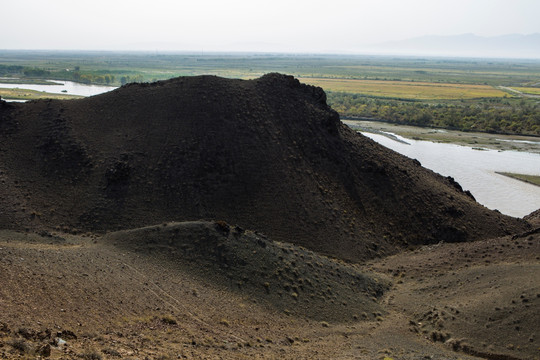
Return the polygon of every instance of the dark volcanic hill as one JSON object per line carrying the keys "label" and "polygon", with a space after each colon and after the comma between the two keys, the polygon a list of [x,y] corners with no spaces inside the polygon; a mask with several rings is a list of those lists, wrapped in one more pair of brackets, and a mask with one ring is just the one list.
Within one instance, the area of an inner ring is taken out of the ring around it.
{"label": "dark volcanic hill", "polygon": [[410,245],[447,241],[463,241],[492,237],[525,230],[529,224],[486,209],[462,191],[457,183],[423,168],[418,162],[399,155],[354,132],[340,122],[338,114],[327,106],[325,93],[319,88],[301,84],[290,76],[270,74],[254,80],[236,80],[207,76],[178,78],[150,84],[130,84],[112,92],[80,100],[62,101],[37,101],[21,104],[0,103],[0,228],[49,227],[86,231],[123,229],[169,221],[216,219],[266,233],[271,239],[291,242],[347,260],[360,260]]}

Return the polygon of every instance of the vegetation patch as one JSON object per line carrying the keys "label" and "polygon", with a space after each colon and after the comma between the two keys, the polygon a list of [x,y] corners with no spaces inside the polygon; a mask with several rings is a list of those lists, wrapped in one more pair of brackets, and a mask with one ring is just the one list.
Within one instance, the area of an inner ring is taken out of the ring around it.
{"label": "vegetation patch", "polygon": [[534,175],[519,174],[515,173],[503,172],[497,172],[497,174],[503,175],[512,178],[538,186],[540,186],[540,176]]}
{"label": "vegetation patch", "polygon": [[442,128],[463,131],[474,131],[504,134],[540,135],[540,105],[535,102],[527,101],[523,99],[497,98],[470,101],[442,102],[432,103],[428,102],[375,98],[357,94],[338,92],[329,92],[328,97],[328,102],[344,119],[354,119],[383,121],[395,124]]}

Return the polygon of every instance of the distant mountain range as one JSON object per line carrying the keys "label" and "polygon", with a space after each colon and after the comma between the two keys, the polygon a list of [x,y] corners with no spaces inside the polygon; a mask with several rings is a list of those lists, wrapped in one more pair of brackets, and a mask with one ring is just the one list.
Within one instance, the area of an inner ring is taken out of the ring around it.
{"label": "distant mountain range", "polygon": [[493,37],[483,37],[468,33],[468,34],[449,36],[425,36],[399,41],[388,42],[377,44],[371,47],[370,51],[392,54],[415,55],[465,56],[472,57],[490,57],[513,58],[540,58],[540,33],[526,35],[516,34],[511,34]]}

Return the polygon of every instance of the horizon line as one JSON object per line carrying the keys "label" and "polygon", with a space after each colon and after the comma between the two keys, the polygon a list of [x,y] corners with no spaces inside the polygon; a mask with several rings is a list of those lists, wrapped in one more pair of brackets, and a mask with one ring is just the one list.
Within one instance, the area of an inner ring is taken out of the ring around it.
{"label": "horizon line", "polygon": [[535,60],[540,61],[540,55],[535,57],[519,56],[512,57],[508,56],[479,55],[457,54],[456,55],[414,52],[409,53],[385,51],[379,52],[370,52],[338,51],[340,50],[330,51],[295,51],[247,50],[195,50],[161,49],[66,49],[52,48],[48,49],[32,48],[21,48],[17,49],[11,48],[0,48],[0,52],[30,52],[83,53],[109,53],[113,54],[132,53],[143,53],[159,55],[160,53],[173,55],[175,54],[204,56],[215,55],[265,55],[284,56],[288,55],[299,56],[336,56],[367,57],[371,56],[378,57],[389,57],[416,58],[432,58],[455,59],[466,59],[513,60]]}

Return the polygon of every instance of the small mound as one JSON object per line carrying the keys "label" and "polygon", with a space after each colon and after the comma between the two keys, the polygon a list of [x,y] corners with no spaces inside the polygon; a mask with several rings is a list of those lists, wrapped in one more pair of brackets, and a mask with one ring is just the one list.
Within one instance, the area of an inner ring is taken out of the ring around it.
{"label": "small mound", "polygon": [[243,230],[237,227],[232,228],[224,222],[213,222],[195,221],[154,226],[131,230],[109,233],[104,237],[104,241],[127,250],[140,252],[146,255],[158,257],[202,278],[206,281],[231,289],[257,301],[261,301],[287,313],[322,321],[344,321],[362,318],[368,319],[380,315],[382,311],[376,300],[387,290],[389,283],[381,277],[363,273],[354,266],[325,257],[291,244],[274,242],[260,234]]}
{"label": "small mound", "polygon": [[540,226],[540,209],[539,209],[524,217],[524,221],[525,220],[534,225],[539,226]]}

